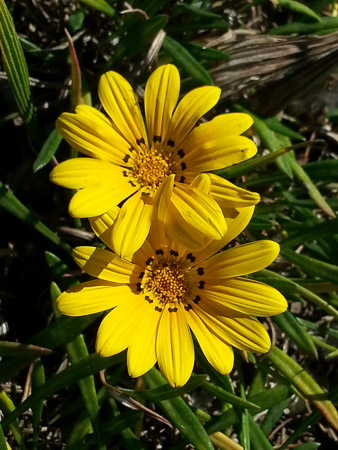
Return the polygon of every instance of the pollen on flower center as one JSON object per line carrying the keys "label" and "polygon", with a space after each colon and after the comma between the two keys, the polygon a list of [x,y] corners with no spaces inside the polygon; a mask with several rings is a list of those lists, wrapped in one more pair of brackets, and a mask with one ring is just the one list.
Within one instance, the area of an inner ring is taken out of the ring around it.
{"label": "pollen on flower center", "polygon": [[144,151],[140,151],[138,160],[133,169],[133,177],[142,185],[152,190],[157,189],[157,188],[171,172],[169,158],[162,155],[161,152],[151,148]]}
{"label": "pollen on flower center", "polygon": [[187,274],[185,270],[181,268],[179,264],[175,263],[162,263],[146,271],[143,284],[142,282],[144,291],[154,296],[161,304],[183,302],[187,293],[189,288]]}

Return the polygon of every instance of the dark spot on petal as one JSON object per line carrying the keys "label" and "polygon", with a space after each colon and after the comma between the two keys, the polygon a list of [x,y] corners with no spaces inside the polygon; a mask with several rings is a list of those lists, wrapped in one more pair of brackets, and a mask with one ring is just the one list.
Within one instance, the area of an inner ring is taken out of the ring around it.
{"label": "dark spot on petal", "polygon": [[150,194],[150,192],[146,192],[142,191],[141,195],[144,196],[149,196]]}
{"label": "dark spot on petal", "polygon": [[179,158],[183,158],[185,155],[183,149],[179,149],[181,150],[178,150],[177,154],[181,157]]}
{"label": "dark spot on petal", "polygon": [[203,275],[204,273],[204,269],[201,267],[200,266],[197,270],[198,275]]}
{"label": "dark spot on petal", "polygon": [[177,257],[178,257],[179,253],[177,251],[171,250],[170,251],[170,255]]}
{"label": "dark spot on petal", "polygon": [[137,145],[144,144],[145,144],[144,138],[143,137],[141,138],[136,140],[137,144]]}
{"label": "dark spot on petal", "polygon": [[181,164],[181,169],[184,170],[186,169],[186,165],[183,161]]}
{"label": "dark spot on petal", "polygon": [[159,255],[163,255],[164,253],[165,252],[161,249],[157,250],[156,249],[156,254]]}
{"label": "dark spot on petal", "polygon": [[141,282],[138,282],[136,285],[137,291],[141,292],[142,291]]}
{"label": "dark spot on petal", "polygon": [[172,140],[170,139],[167,141],[167,145],[171,147],[174,147],[175,146],[175,142]]}
{"label": "dark spot on petal", "polygon": [[142,279],[144,275],[144,272],[142,272],[140,273],[138,278]]}
{"label": "dark spot on petal", "polygon": [[131,180],[129,180],[129,184],[130,183],[132,187],[136,187],[137,185]]}
{"label": "dark spot on petal", "polygon": [[196,258],[191,254],[193,253],[190,253],[186,255],[186,259],[190,259],[191,262],[194,262]]}
{"label": "dark spot on petal", "polygon": [[188,311],[192,309],[193,309],[191,305],[189,304],[187,305],[184,306],[184,307],[186,311]]}
{"label": "dark spot on petal", "polygon": [[183,177],[182,175],[179,180],[179,182],[184,183],[185,179],[184,175]]}
{"label": "dark spot on petal", "polygon": [[162,140],[162,137],[157,135],[154,135],[153,140],[155,142],[159,142],[159,144]]}
{"label": "dark spot on petal", "polygon": [[193,301],[195,304],[199,304],[198,303],[201,299],[201,297],[197,295]]}
{"label": "dark spot on petal", "polygon": [[145,263],[147,266],[151,264],[151,263],[155,260],[151,257],[147,259]]}
{"label": "dark spot on petal", "polygon": [[199,289],[204,289],[205,281],[203,281],[203,280],[199,282],[199,287],[198,285]]}
{"label": "dark spot on petal", "polygon": [[125,170],[122,172],[124,177],[128,177],[128,174],[126,170]]}
{"label": "dark spot on petal", "polygon": [[177,312],[178,308],[177,310],[177,307],[170,308],[169,306],[168,311],[169,312]]}
{"label": "dark spot on petal", "polygon": [[163,309],[157,306],[155,308],[156,311],[161,312],[162,312]]}
{"label": "dark spot on petal", "polygon": [[153,301],[149,296],[145,296],[145,300],[151,304],[152,302],[153,304]]}
{"label": "dark spot on petal", "polygon": [[130,147],[129,150],[131,153],[133,152],[134,148],[132,147]]}
{"label": "dark spot on petal", "polygon": [[130,160],[130,155],[126,154],[124,158],[123,159],[124,162],[127,163],[128,163],[129,158]]}

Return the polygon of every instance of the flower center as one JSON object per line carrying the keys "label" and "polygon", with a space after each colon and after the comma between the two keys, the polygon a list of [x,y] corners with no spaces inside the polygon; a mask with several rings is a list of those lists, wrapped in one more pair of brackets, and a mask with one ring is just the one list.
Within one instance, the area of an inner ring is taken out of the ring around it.
{"label": "flower center", "polygon": [[150,148],[152,149],[141,150],[139,154],[139,158],[132,171],[133,177],[142,185],[152,190],[158,189],[157,188],[171,172],[170,167],[171,165],[168,157],[162,155],[160,151]]}
{"label": "flower center", "polygon": [[183,302],[188,290],[188,284],[187,273],[177,262],[163,262],[150,269],[147,268],[144,277],[142,285],[144,292],[154,296],[161,304]]}

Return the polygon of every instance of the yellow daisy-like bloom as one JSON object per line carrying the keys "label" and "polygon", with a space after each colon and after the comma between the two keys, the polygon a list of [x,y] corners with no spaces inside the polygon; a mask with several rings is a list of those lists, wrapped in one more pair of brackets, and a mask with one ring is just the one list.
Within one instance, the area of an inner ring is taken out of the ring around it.
{"label": "yellow daisy-like bloom", "polygon": [[[66,315],[79,316],[112,309],[104,318],[98,330],[96,352],[105,357],[119,353],[127,348],[127,363],[130,376],[136,377],[146,373],[157,361],[163,374],[171,386],[183,386],[190,377],[194,363],[194,348],[191,330],[209,363],[224,375],[232,370],[234,357],[232,347],[251,352],[267,352],[271,345],[269,336],[263,325],[254,316],[267,316],[283,313],[287,307],[286,299],[275,289],[263,283],[242,277],[267,267],[276,257],[279,251],[278,243],[266,240],[235,246],[219,253],[222,248],[243,230],[252,216],[254,206],[228,211],[226,234],[219,240],[212,240],[201,250],[192,252],[180,247],[164,235],[161,219],[155,222],[145,243],[129,261],[120,258],[110,251],[93,247],[76,247],[73,253],[75,261],[86,272],[97,279],[76,286],[61,294],[57,301],[59,310]],[[92,221],[93,229],[108,246],[111,242],[110,225],[116,219],[117,211],[110,212]]]}
{"label": "yellow daisy-like bloom", "polygon": [[[55,167],[49,177],[55,183],[65,187],[79,190],[70,201],[69,212],[74,217],[95,217],[122,205],[114,226],[112,248],[120,256],[129,256],[141,246],[148,235],[152,219],[154,202],[160,186],[170,175],[175,174],[169,205],[171,221],[169,235],[188,248],[194,249],[203,246],[205,237],[212,239],[220,239],[226,231],[226,222],[223,209],[255,205],[259,200],[259,195],[237,187],[218,176],[207,172],[235,164],[254,156],[257,150],[255,144],[249,139],[240,135],[252,125],[252,119],[247,114],[237,113],[220,115],[209,122],[196,126],[198,120],[218,102],[220,89],[214,86],[206,86],[195,89],[184,96],[178,104],[180,80],[177,68],[172,65],[164,65],[155,70],[146,84],[144,102],[145,122],[131,86],[120,74],[110,71],[102,76],[99,83],[99,98],[109,118],[91,106],[81,105],[76,108],[76,113],[62,113],[55,126],[70,145],[88,157],[68,160]],[[184,237],[177,227],[185,229]],[[200,174],[206,175],[202,180]]]}

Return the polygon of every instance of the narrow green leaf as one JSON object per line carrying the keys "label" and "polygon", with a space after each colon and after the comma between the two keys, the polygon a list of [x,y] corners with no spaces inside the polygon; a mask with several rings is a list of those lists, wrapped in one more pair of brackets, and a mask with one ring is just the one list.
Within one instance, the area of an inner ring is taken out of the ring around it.
{"label": "narrow green leaf", "polygon": [[274,28],[269,29],[268,34],[279,35],[287,35],[296,33],[299,34],[315,33],[323,31],[330,30],[330,32],[338,31],[338,17],[321,17],[320,22],[314,23],[294,22]]}
{"label": "narrow green leaf", "polygon": [[75,47],[69,32],[65,28],[65,32],[68,43],[70,59],[71,69],[71,78],[72,82],[71,87],[71,103],[70,108],[71,106],[71,111],[74,111],[76,106],[83,103],[82,96],[82,86],[81,73],[80,66]]}
{"label": "narrow green leaf", "polygon": [[298,294],[322,309],[330,315],[331,315],[338,320],[338,311],[331,305],[323,299],[317,295],[300,285],[293,281],[274,272],[265,269],[255,273],[254,278],[270,284],[278,289],[285,294]]}
{"label": "narrow green leaf", "polygon": [[288,398],[283,401],[277,404],[268,410],[268,411],[261,424],[261,430],[266,436],[269,435],[273,428],[284,413],[285,410],[288,406],[290,402],[290,398]]}
{"label": "narrow green leaf", "polygon": [[268,127],[273,131],[281,135],[283,135],[291,139],[299,140],[301,141],[305,141],[305,139],[303,135],[284,125],[277,117],[272,117],[274,118],[269,118],[265,119],[265,122]]}
{"label": "narrow green leaf", "polygon": [[[78,383],[85,406],[92,425],[96,443],[98,449],[102,450],[106,449],[103,439],[99,417],[99,408],[94,379],[93,375],[82,379]],[[72,365],[75,364],[83,359],[88,357],[88,350],[83,337],[80,333],[75,339],[66,344],[66,350]],[[52,282],[50,291],[54,314],[56,318],[62,317],[61,313],[57,310],[56,303],[56,299],[62,293],[56,284]]]}
{"label": "narrow green leaf", "polygon": [[115,14],[115,10],[104,0],[80,0],[80,1],[88,6],[93,8],[106,14],[112,18]]}
{"label": "narrow green leaf", "polygon": [[[82,317],[70,317],[62,316],[54,322],[47,326],[40,332],[30,339],[34,344],[52,349],[54,349],[71,341],[77,336],[86,328],[98,318],[101,314],[100,313]],[[21,356],[19,357],[11,358],[0,365],[0,383],[8,380],[15,374],[31,363],[37,356]]]}
{"label": "narrow green leaf", "polygon": [[229,59],[229,55],[219,50],[213,48],[205,47],[199,44],[185,42],[181,44],[190,52],[190,53],[193,57],[200,61],[201,60],[214,60],[212,61],[219,60],[227,60]]}
{"label": "narrow green leaf", "polygon": [[184,395],[195,389],[203,384],[206,378],[206,375],[193,375],[187,383],[183,386],[179,388],[173,388],[168,385],[164,385],[154,389],[142,390],[135,391],[135,390],[124,389],[120,389],[122,393],[123,393],[134,398],[144,398],[148,400],[153,402],[158,401],[168,400],[176,397]]}
{"label": "narrow green leaf", "polygon": [[[254,127],[258,134],[264,146],[272,152],[275,152],[283,147],[280,142],[274,131],[272,131],[264,121],[255,115],[251,112],[236,104],[234,105],[235,109],[246,113],[250,115],[254,121]],[[283,155],[283,156],[277,159],[276,163],[280,169],[290,178],[294,177],[290,165],[290,158],[287,157],[287,155]]]}
{"label": "narrow green leaf", "polygon": [[[39,427],[42,415],[43,408],[44,402],[43,398],[36,402],[32,408],[33,418],[32,416],[33,434],[33,450],[38,450],[38,445]],[[32,393],[41,386],[45,383],[45,373],[44,368],[40,359],[38,359],[34,365],[32,373],[32,378],[31,382],[32,388]]]}
{"label": "narrow green leaf", "polygon": [[34,162],[33,167],[33,171],[36,172],[46,166],[50,161],[59,147],[62,140],[62,136],[58,133],[56,129],[53,130],[49,135],[47,139],[44,143],[37,157]]}
{"label": "narrow green leaf", "polygon": [[267,357],[276,368],[311,402],[313,403],[331,425],[334,429],[338,430],[338,414],[336,409],[333,404],[321,388],[311,376],[295,361],[281,350],[274,346],[267,355]]}
{"label": "narrow green leaf", "polygon": [[0,424],[0,450],[9,450],[7,446],[5,437],[1,423]]}
{"label": "narrow green leaf", "polygon": [[248,420],[249,420],[250,434],[251,442],[253,450],[273,450],[273,448],[267,438],[264,434],[263,432],[254,420],[252,416],[249,415]]}
{"label": "narrow green leaf", "polygon": [[[173,11],[174,13],[179,12],[186,12],[199,18],[212,19],[210,20],[216,19],[220,19],[221,17],[220,15],[206,10],[200,7],[195,6],[184,3],[178,3],[174,6]],[[203,28],[202,24],[200,28]]]}
{"label": "narrow green leaf", "polygon": [[[135,23],[134,23],[132,28],[127,30],[126,34],[122,36],[113,56],[108,65],[111,66],[124,57],[130,57],[141,54],[148,47],[160,30],[162,30],[167,23],[168,17],[163,15],[159,15],[146,20],[139,20]],[[138,39],[134,39],[136,35]]]}
{"label": "narrow green leaf", "polygon": [[282,314],[272,317],[273,322],[278,325],[279,328],[301,349],[305,352],[316,358],[317,358],[317,351],[315,346],[310,336],[307,332],[300,324],[291,312],[288,310]]}
{"label": "narrow green leaf", "polygon": [[[205,430],[193,412],[180,396],[173,399],[155,402],[165,413],[168,419],[175,425],[185,438],[199,450],[213,450],[214,448]],[[166,384],[166,382],[157,369],[153,368],[143,376],[149,388],[154,389]]]}
{"label": "narrow green leaf", "polygon": [[163,48],[171,57],[177,65],[181,68],[195,80],[201,85],[212,85],[213,81],[208,72],[180,43],[168,36],[166,36],[163,42]]}
{"label": "narrow green leaf", "polygon": [[65,369],[61,372],[46,381],[46,383],[37,389],[34,394],[30,395],[26,400],[19,405],[3,420],[3,424],[7,425],[18,417],[29,408],[31,408],[37,400],[51,395],[59,390],[79,381],[80,380],[118,363],[125,360],[125,352],[107,358],[103,358],[94,353],[73,364]]}
{"label": "narrow green leaf", "polygon": [[338,284],[338,266],[324,262],[308,256],[298,253],[297,253],[290,249],[281,249],[281,255],[289,261],[303,268],[306,272],[315,277],[319,277],[325,280],[330,281],[335,284]]}
{"label": "narrow green leaf", "polygon": [[28,123],[33,119],[33,105],[31,95],[27,65],[21,46],[16,33],[14,24],[7,8],[4,0],[0,0],[0,47],[2,55],[3,65],[8,78],[9,83],[16,100],[18,108],[25,122]]}
{"label": "narrow green leaf", "polygon": [[23,205],[11,191],[5,187],[0,180],[0,206],[2,207],[22,221],[26,224],[32,227],[61,248],[68,253],[71,253],[71,247],[67,244],[62,241],[59,236],[58,236],[39,220],[37,219],[31,211]]}
{"label": "narrow green leaf", "polygon": [[259,409],[259,406],[255,404],[240,397],[234,395],[230,393],[219,387],[205,381],[202,385],[203,389],[206,391],[211,393],[217,397],[223,400],[224,400],[232,405],[235,405],[243,408],[258,409]]}
{"label": "narrow green leaf", "polygon": [[4,416],[1,421],[3,427],[9,426],[10,429],[18,446],[18,450],[26,450],[24,439],[20,429],[19,424],[17,420],[11,421],[6,425],[6,419],[12,415],[15,408],[13,401],[9,398],[5,391],[1,387],[0,392],[0,409]]}
{"label": "narrow green leaf", "polygon": [[4,341],[0,341],[0,356],[28,356],[34,358],[45,355],[46,356],[52,353],[52,350],[38,346],[34,345],[27,344],[23,344],[16,342]]}
{"label": "narrow green leaf", "polygon": [[315,19],[318,21],[322,20],[321,19],[312,9],[305,5],[297,1],[291,0],[277,0],[281,7],[299,13],[306,15]]}
{"label": "narrow green leaf", "polygon": [[320,238],[328,236],[330,237],[338,234],[338,218],[333,219],[325,221],[306,228],[299,232],[294,233],[285,239],[280,243],[281,248],[287,248],[299,245],[309,241],[316,240],[320,237]]}

